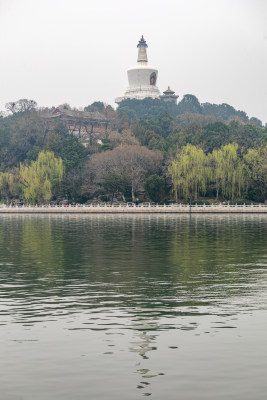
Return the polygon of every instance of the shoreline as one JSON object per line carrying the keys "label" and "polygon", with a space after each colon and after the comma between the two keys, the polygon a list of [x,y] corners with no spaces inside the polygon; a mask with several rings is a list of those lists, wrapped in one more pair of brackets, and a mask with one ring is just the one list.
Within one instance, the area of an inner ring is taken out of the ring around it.
{"label": "shoreline", "polygon": [[180,205],[175,205],[129,205],[118,205],[114,206],[106,205],[99,205],[81,206],[55,207],[51,206],[45,207],[0,207],[0,214],[212,214],[210,213],[219,214],[267,214],[267,205],[187,205]]}

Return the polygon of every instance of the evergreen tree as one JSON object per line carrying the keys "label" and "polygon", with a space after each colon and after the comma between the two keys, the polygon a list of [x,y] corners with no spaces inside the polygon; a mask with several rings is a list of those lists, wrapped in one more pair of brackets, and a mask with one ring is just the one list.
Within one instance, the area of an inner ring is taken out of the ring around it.
{"label": "evergreen tree", "polygon": [[258,149],[249,149],[247,153],[244,157],[245,164],[245,168],[247,172],[253,186],[260,191],[263,200],[266,202],[267,198],[267,146],[264,146]]}

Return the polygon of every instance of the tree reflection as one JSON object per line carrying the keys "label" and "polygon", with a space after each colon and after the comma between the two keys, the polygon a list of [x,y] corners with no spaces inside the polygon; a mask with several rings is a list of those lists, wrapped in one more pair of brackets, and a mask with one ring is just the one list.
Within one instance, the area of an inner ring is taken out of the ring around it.
{"label": "tree reflection", "polygon": [[[60,298],[76,300],[65,303],[65,307],[70,309],[74,308],[77,312],[88,309],[127,309],[130,315],[137,309],[142,318],[182,315],[199,311],[202,306],[203,312],[209,312],[208,308],[233,298],[256,295],[266,280],[265,269],[259,268],[259,264],[266,265],[266,246],[267,220],[266,216],[218,215],[147,215],[87,215],[31,216],[2,216],[0,227],[1,261],[0,278],[3,282],[13,282],[14,286],[5,289],[7,295],[16,296],[20,290],[14,288],[18,282],[24,293],[40,296],[59,296],[55,302],[60,302]],[[255,279],[259,284],[255,285]]]}

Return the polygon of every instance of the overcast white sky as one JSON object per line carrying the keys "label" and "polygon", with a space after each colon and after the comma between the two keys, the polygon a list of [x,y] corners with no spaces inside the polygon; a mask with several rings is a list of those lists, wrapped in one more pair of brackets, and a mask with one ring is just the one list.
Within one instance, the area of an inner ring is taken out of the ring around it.
{"label": "overcast white sky", "polygon": [[143,33],[148,45],[148,53],[149,63],[159,69],[158,86],[162,92],[169,85],[181,98],[185,94],[195,94],[201,102],[227,103],[238,109],[246,111],[248,115],[257,117],[267,123],[267,0],[4,0],[0,0],[0,110],[4,108],[4,103],[22,98],[35,99],[40,106],[58,105],[66,102],[75,107],[85,106],[99,100],[114,105],[114,99],[124,94],[127,86],[127,68],[136,64],[137,52],[137,43]]}

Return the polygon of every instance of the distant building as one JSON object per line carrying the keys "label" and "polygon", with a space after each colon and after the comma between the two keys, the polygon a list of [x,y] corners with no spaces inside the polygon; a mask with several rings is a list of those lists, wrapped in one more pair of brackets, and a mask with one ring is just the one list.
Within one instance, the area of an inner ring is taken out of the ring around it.
{"label": "distant building", "polygon": [[162,100],[169,102],[175,103],[175,105],[179,96],[174,94],[176,93],[170,89],[170,87],[169,85],[167,90],[163,92],[163,95],[159,96]]}
{"label": "distant building", "polygon": [[43,118],[48,122],[48,130],[51,124],[51,129],[53,129],[52,121],[56,119],[62,120],[66,126],[70,134],[73,134],[79,138],[84,145],[92,144],[93,140],[101,139],[107,136],[108,128],[110,124],[110,120],[101,113],[97,111],[91,112],[87,112],[75,110],[70,110],[69,108],[62,106],[64,107],[58,107],[49,112],[42,113]]}
{"label": "distant building", "polygon": [[148,65],[147,50],[147,44],[143,36],[142,36],[137,46],[138,52],[137,66],[131,68],[127,70],[129,85],[123,97],[119,97],[115,99],[116,104],[126,99],[137,99],[141,100],[147,98],[159,98],[160,92],[156,84],[157,84],[158,70],[153,67]]}

